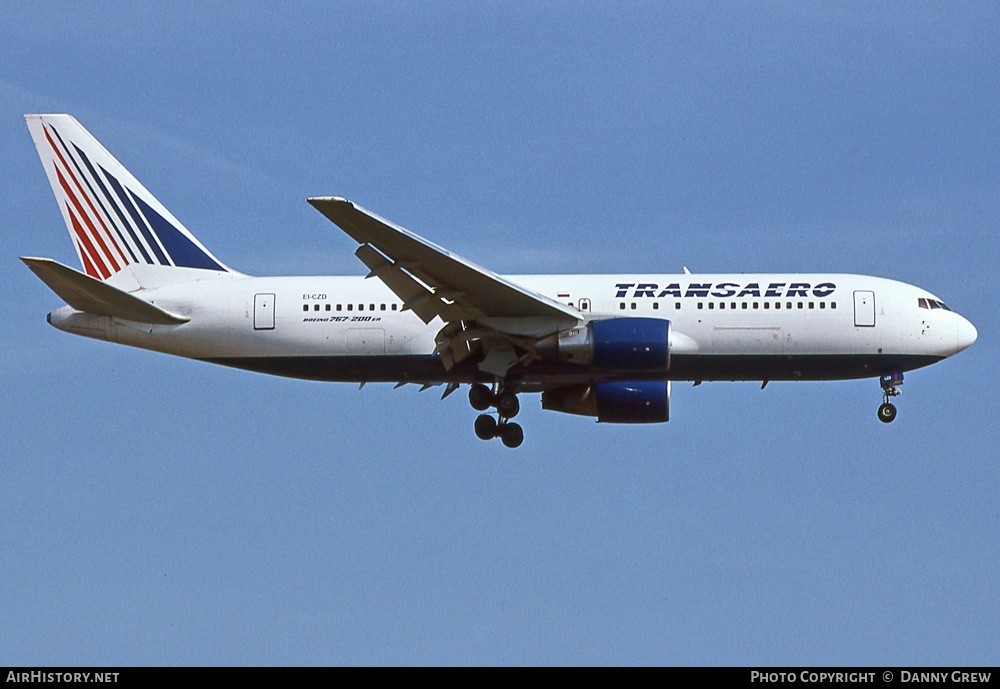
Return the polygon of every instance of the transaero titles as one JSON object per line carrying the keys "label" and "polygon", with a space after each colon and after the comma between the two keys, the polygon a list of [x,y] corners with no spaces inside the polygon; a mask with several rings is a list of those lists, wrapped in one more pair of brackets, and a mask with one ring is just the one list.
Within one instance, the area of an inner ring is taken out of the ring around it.
{"label": "transaero titles", "polygon": [[786,283],[782,282],[771,282],[762,287],[761,283],[754,282],[743,284],[730,282],[712,283],[698,283],[692,282],[682,288],[680,283],[671,283],[662,288],[657,283],[616,283],[616,298],[662,298],[666,297],[685,298],[704,298],[708,297],[725,298],[767,297],[788,298],[829,297],[836,289],[836,283],[825,282],[814,285],[803,282]]}

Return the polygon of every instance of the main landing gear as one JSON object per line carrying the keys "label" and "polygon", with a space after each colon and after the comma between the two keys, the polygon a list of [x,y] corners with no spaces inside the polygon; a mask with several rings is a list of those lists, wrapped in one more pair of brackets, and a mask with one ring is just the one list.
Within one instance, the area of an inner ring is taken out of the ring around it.
{"label": "main landing gear", "polygon": [[471,386],[469,396],[470,406],[479,411],[484,411],[494,406],[497,411],[497,420],[488,414],[481,414],[475,421],[476,436],[483,440],[499,437],[506,447],[515,448],[521,445],[524,437],[523,430],[519,424],[510,421],[519,411],[519,403],[515,392],[500,384],[495,385],[493,391],[485,385],[476,383]]}
{"label": "main landing gear", "polygon": [[880,382],[883,392],[883,403],[879,406],[877,414],[879,420],[885,423],[891,423],[896,417],[897,413],[897,409],[890,401],[891,398],[899,395],[900,391],[897,387],[903,383],[903,375],[901,371],[897,371],[884,374],[880,377]]}

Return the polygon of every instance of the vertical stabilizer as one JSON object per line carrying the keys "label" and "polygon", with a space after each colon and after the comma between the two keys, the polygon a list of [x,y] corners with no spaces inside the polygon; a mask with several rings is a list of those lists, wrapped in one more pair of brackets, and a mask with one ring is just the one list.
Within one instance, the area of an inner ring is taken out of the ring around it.
{"label": "vertical stabilizer", "polygon": [[198,269],[227,273],[232,271],[217,259],[72,116],[65,114],[34,114],[24,116],[85,274],[99,280],[107,280],[127,268],[145,265]]}

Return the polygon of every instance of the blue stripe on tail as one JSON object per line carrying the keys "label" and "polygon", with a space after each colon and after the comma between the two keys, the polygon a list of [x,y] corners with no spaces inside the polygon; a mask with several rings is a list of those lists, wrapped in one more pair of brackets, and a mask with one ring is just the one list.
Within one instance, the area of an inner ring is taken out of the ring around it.
{"label": "blue stripe on tail", "polygon": [[225,269],[163,217],[141,199],[133,193],[132,197],[154,232],[160,240],[176,266],[183,267],[225,271]]}
{"label": "blue stripe on tail", "polygon": [[158,262],[163,265],[170,265],[169,261],[161,249],[155,237],[152,236],[133,205],[129,200],[129,196],[115,177],[111,175],[101,166],[102,171],[112,186],[122,205],[129,213],[135,222],[136,227],[140,230],[155,254]]}
{"label": "blue stripe on tail", "polygon": [[81,158],[102,192],[109,206],[114,209],[115,213],[128,234],[132,239],[134,244],[142,255],[144,262],[151,265],[153,262],[142,243],[135,234],[131,226],[126,219],[108,191],[103,182],[86,155],[80,148],[74,145],[74,148]]}
{"label": "blue stripe on tail", "polygon": [[[96,202],[109,220],[111,227],[107,228],[109,232],[114,231],[117,235],[125,249],[131,257],[132,263],[138,260],[130,245],[122,235],[121,230],[117,227],[102,201],[101,196],[96,193],[86,175],[84,175],[76,158],[71,155],[69,149],[66,145],[61,136],[54,126],[49,125],[49,127],[65,151],[67,159],[71,161],[79,174],[79,178],[87,187],[90,193],[90,197]],[[76,151],[84,161],[93,176],[93,169],[87,162],[85,157],[80,149],[74,145]]]}

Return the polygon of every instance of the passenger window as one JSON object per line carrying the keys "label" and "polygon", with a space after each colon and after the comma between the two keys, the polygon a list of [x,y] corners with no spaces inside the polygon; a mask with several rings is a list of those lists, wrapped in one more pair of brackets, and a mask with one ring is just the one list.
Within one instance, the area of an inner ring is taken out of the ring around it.
{"label": "passenger window", "polygon": [[820,302],[819,304],[819,308],[821,309],[825,309],[826,303],[824,302]]}
{"label": "passenger window", "polygon": [[336,307],[336,311],[340,312],[341,310],[342,312],[342,304],[337,304]]}
{"label": "passenger window", "polygon": [[714,303],[710,302],[708,303],[708,307],[710,310],[714,309]]}
{"label": "passenger window", "polygon": [[699,310],[703,309],[703,303],[699,302],[698,301],[697,307]]}
{"label": "passenger window", "polygon": [[679,302],[675,302],[675,310],[680,310],[681,308],[681,302],[677,301]]}
{"label": "passenger window", "polygon": [[798,309],[803,309],[804,307],[804,306],[803,302],[798,302],[797,305]]}
{"label": "passenger window", "polygon": [[396,311],[397,309],[397,303],[396,305],[395,303],[391,305],[391,309],[392,311]]}
{"label": "passenger window", "polygon": [[814,302],[809,302],[808,304],[808,308],[813,310],[815,305]]}
{"label": "passenger window", "polygon": [[634,310],[636,309],[636,303],[634,302],[632,303],[631,304],[631,309]]}
{"label": "passenger window", "polygon": [[748,307],[748,306],[747,302],[743,302],[742,305],[742,309],[746,310]]}
{"label": "passenger window", "polygon": [[383,302],[380,306],[380,310],[383,311],[387,310],[386,309],[386,306]]}
{"label": "passenger window", "polygon": [[830,308],[832,309],[836,309],[837,307],[837,303],[835,302],[831,302]]}
{"label": "passenger window", "polygon": [[320,310],[320,306],[319,304],[315,304],[314,307],[314,311],[318,311]]}
{"label": "passenger window", "polygon": [[769,309],[769,304],[768,302],[764,302],[764,309]]}
{"label": "passenger window", "polygon": [[303,311],[307,312],[309,309],[309,308],[308,304],[304,304],[303,307]]}
{"label": "passenger window", "polygon": [[370,304],[370,309],[368,310],[375,311],[375,304]]}
{"label": "passenger window", "polygon": [[781,308],[781,304],[780,302],[776,302],[775,304],[775,308],[780,310]]}
{"label": "passenger window", "polygon": [[659,304],[658,302],[654,302],[653,304],[653,308],[654,310],[658,310],[659,306]]}
{"label": "passenger window", "polygon": [[753,309],[758,309],[759,307],[759,303],[757,302],[753,302]]}
{"label": "passenger window", "polygon": [[619,306],[620,310],[625,310],[625,305],[623,301]]}
{"label": "passenger window", "polygon": [[347,311],[352,311],[353,309],[353,304],[347,304]]}
{"label": "passenger window", "polygon": [[325,311],[331,311],[331,306],[329,303],[325,305]]}
{"label": "passenger window", "polygon": [[358,306],[358,310],[360,311],[364,311],[364,304],[359,304]]}

